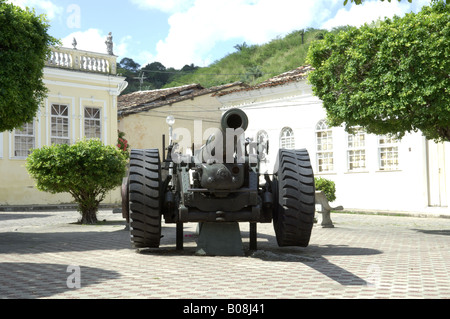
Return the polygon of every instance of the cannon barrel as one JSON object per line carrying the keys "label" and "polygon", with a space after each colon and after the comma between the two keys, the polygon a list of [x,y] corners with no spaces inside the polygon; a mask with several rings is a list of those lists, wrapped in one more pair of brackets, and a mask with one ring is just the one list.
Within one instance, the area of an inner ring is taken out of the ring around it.
{"label": "cannon barrel", "polygon": [[221,120],[221,127],[222,131],[226,131],[227,127],[228,128],[236,129],[241,128],[245,131],[247,129],[248,125],[248,118],[245,112],[240,109],[230,109],[222,115]]}
{"label": "cannon barrel", "polygon": [[[220,126],[215,133],[209,136],[206,143],[201,150],[201,157],[205,163],[208,159],[213,158],[216,160],[223,160],[225,163],[227,156],[227,151],[233,150],[233,154],[240,146],[236,137],[240,137],[247,128],[248,126],[248,118],[245,112],[240,109],[234,108],[225,112],[222,116],[220,122]],[[222,154],[219,154],[220,150]]]}

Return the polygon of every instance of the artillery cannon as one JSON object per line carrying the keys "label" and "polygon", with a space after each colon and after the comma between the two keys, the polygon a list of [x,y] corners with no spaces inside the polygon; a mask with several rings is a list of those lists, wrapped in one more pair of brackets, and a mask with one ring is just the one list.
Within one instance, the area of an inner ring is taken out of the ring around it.
{"label": "artillery cannon", "polygon": [[[307,149],[295,150],[279,149],[272,176],[260,173],[260,153],[263,148],[257,142],[253,144],[243,136],[248,125],[248,116],[241,109],[230,109],[222,115],[220,127],[194,155],[182,155],[173,151],[176,145],[171,141],[161,161],[158,149],[131,150],[129,173],[122,186],[122,212],[130,225],[131,241],[135,248],[154,248],[160,245],[162,216],[166,223],[176,223],[176,249],[183,249],[183,224],[190,222],[250,222],[250,249],[255,251],[257,239],[256,223],[273,223],[278,246],[300,246],[305,247],[309,244],[315,211],[315,194],[314,177]],[[257,151],[251,154],[250,149]]]}

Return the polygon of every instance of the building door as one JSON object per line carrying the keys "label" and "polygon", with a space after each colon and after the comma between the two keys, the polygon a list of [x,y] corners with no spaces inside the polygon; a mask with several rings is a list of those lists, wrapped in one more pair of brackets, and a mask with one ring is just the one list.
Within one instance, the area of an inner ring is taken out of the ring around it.
{"label": "building door", "polygon": [[428,141],[428,192],[429,206],[440,207],[444,207],[448,206],[447,199],[446,178],[445,155],[445,147],[443,143],[435,143],[432,141]]}

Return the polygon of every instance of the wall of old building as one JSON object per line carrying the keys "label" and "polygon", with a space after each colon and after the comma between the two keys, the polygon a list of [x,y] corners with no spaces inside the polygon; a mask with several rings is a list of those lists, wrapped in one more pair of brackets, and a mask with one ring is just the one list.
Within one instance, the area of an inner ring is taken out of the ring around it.
{"label": "wall of old building", "polygon": [[[19,136],[24,132],[13,131],[0,133],[0,205],[42,205],[70,203],[74,200],[67,194],[52,194],[38,191],[35,187],[35,182],[29,176],[25,167],[28,147],[39,148],[45,145],[51,145],[59,134],[71,144],[86,136],[85,127],[85,107],[100,111],[98,118],[100,137],[104,144],[117,145],[117,97],[124,85],[124,78],[119,77],[107,70],[103,72],[92,72],[75,70],[68,65],[61,67],[56,66],[44,68],[44,82],[49,90],[48,95],[30,127],[27,128],[27,137]],[[66,118],[60,126],[52,125],[53,106],[60,110]],[[120,193],[118,189],[109,194],[102,203],[120,203]]]}
{"label": "wall of old building", "polygon": [[173,127],[174,141],[178,142],[180,146],[179,150],[183,153],[192,149],[192,142],[197,150],[206,140],[211,129],[219,127],[220,119],[222,112],[220,109],[221,104],[210,94],[206,94],[190,99],[181,101],[170,105],[166,105],[147,111],[134,114],[119,118],[119,122],[118,126],[120,131],[125,133],[125,137],[132,149],[147,149],[158,148],[162,158],[162,136],[165,135],[165,145],[169,145],[169,127],[166,122],[166,118],[171,115],[175,120]]}

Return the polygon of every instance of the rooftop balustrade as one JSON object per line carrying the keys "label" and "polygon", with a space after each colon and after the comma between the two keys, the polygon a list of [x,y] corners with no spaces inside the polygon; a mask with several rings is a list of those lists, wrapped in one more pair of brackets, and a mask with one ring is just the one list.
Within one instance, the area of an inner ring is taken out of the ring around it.
{"label": "rooftop balustrade", "polygon": [[112,75],[116,75],[117,72],[116,65],[117,56],[110,54],[105,54],[61,47],[53,47],[46,63],[46,67],[53,67],[71,70],[96,73]]}

